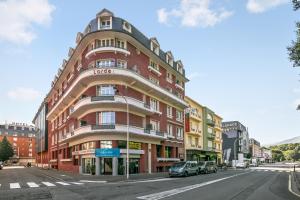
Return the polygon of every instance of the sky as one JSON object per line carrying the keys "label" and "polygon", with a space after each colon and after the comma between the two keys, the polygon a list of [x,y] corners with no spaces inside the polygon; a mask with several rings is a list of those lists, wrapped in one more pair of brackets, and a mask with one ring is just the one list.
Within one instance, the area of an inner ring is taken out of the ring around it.
{"label": "sky", "polygon": [[292,6],[289,0],[150,0],[146,1],[134,0],[91,0],[87,1],[59,0],[0,0],[0,58],[1,62],[0,85],[0,122],[21,122],[30,123],[44,98],[50,88],[50,84],[62,63],[63,59],[67,57],[69,47],[74,47],[77,32],[82,32],[89,22],[103,8],[109,9],[117,16],[127,20],[147,36],[157,38],[163,51],[171,50],[176,60],[181,60],[185,66],[186,74],[190,80],[186,85],[186,94],[203,105],[207,106],[223,117],[223,121],[239,121],[249,128],[250,137],[258,140],[263,144],[269,144],[300,135],[300,111],[296,110],[297,103],[300,103],[300,70],[293,67],[289,61],[286,48],[295,37],[295,22],[300,19],[300,13],[293,11]]}

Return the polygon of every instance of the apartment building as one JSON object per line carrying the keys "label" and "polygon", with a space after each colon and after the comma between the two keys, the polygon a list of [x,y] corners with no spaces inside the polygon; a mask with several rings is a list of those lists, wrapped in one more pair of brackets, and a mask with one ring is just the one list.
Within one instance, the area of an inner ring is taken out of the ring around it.
{"label": "apartment building", "polygon": [[5,136],[8,140],[12,146],[14,151],[14,155],[11,161],[15,163],[18,163],[22,165],[29,163],[27,162],[34,163],[35,163],[35,158],[36,154],[35,149],[35,142],[36,130],[34,126],[28,125],[24,123],[18,123],[12,122],[14,123],[8,123],[0,124],[0,141],[2,141]]}
{"label": "apartment building", "polygon": [[149,38],[127,21],[118,17],[104,8],[87,26],[83,33],[79,32],[76,37],[76,47],[69,49],[68,57],[63,62],[51,85],[51,89],[44,100],[47,105],[46,119],[48,124],[48,160],[52,168],[85,174],[90,173],[93,165],[96,175],[106,174],[111,175],[123,175],[126,171],[127,130],[129,134],[129,173],[148,173],[166,171],[173,163],[184,159],[184,109],[188,106],[184,99],[186,81],[184,66],[180,60],[175,60],[171,51],[163,51],[156,37]]}

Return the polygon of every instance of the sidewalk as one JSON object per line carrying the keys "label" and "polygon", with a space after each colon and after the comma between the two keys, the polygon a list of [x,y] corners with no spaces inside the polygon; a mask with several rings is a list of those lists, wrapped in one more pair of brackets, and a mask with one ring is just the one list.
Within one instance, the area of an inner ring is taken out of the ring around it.
{"label": "sidewalk", "polygon": [[125,175],[114,176],[108,175],[103,175],[99,176],[93,175],[87,175],[69,172],[63,171],[59,171],[55,169],[43,169],[35,167],[34,168],[38,170],[45,175],[58,179],[61,179],[65,181],[77,180],[78,181],[82,180],[97,181],[117,182],[124,181],[132,181],[148,179],[167,178],[168,176],[169,178],[168,173],[163,173],[143,174],[130,174],[130,176],[129,180],[127,180]]}
{"label": "sidewalk", "polygon": [[296,193],[294,194],[300,197],[300,172],[292,172],[291,175],[291,182],[289,186],[289,189],[292,190],[293,193]]}

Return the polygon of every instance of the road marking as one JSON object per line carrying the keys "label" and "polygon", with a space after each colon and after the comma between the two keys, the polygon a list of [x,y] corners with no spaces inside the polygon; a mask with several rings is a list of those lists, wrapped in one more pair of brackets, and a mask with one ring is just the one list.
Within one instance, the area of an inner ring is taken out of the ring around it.
{"label": "road marking", "polygon": [[83,185],[85,183],[75,182],[69,182],[76,185]]}
{"label": "road marking", "polygon": [[289,177],[288,188],[291,193],[299,197],[300,197],[300,195],[294,192],[291,187],[291,175],[289,175]]}
{"label": "road marking", "polygon": [[19,183],[10,183],[10,189],[17,189],[21,188]]}
{"label": "road marking", "polygon": [[32,188],[35,188],[40,186],[33,182],[27,182],[27,185]]}
{"label": "road marking", "polygon": [[46,186],[50,187],[57,186],[55,184],[48,182],[42,182],[42,184],[46,185]]}
{"label": "road marking", "polygon": [[257,172],[261,172],[263,170],[257,170]]}
{"label": "road marking", "polygon": [[266,172],[270,170],[264,170]]}
{"label": "road marking", "polygon": [[80,182],[85,183],[107,183],[107,181],[99,181],[85,180],[80,180]]}
{"label": "road marking", "polygon": [[57,183],[65,186],[70,185],[69,183],[63,182],[55,182]]}
{"label": "road marking", "polygon": [[137,199],[150,200],[156,200],[161,199],[172,196],[178,194],[183,193],[187,191],[202,187],[218,182],[235,177],[249,173],[251,172],[246,172],[244,173],[238,174],[231,176],[226,177],[219,179],[218,179],[211,181],[206,182],[199,184],[192,185],[184,187],[174,189],[165,191],[164,192],[154,193],[152,194],[139,197],[137,197]]}
{"label": "road marking", "polygon": [[277,171],[281,173],[284,171],[280,170],[281,171]]}

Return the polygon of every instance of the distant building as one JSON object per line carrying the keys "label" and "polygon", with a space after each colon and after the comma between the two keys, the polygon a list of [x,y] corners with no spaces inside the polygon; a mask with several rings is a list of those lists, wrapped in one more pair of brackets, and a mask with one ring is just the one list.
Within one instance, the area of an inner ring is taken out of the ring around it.
{"label": "distant building", "polygon": [[14,151],[14,155],[10,161],[15,162],[23,165],[29,162],[31,163],[35,163],[35,142],[36,130],[34,126],[29,125],[22,123],[13,123],[9,124],[5,123],[6,124],[0,124],[0,141],[2,141],[5,136],[7,136],[6,137],[13,147]]}
{"label": "distant building", "polygon": [[261,151],[260,142],[259,142],[253,138],[252,137],[249,141],[249,150],[252,158],[257,158],[261,157]]}
{"label": "distant building", "polygon": [[270,163],[272,162],[272,153],[271,149],[265,148],[267,147],[262,147],[261,150],[261,156],[260,160],[261,162]]}
{"label": "distant building", "polygon": [[222,123],[223,135],[223,158],[225,162],[230,162],[233,160],[238,160],[238,162],[242,162],[246,157],[249,153],[249,136],[247,128],[244,125],[237,121],[231,121],[229,122],[224,122]]}

